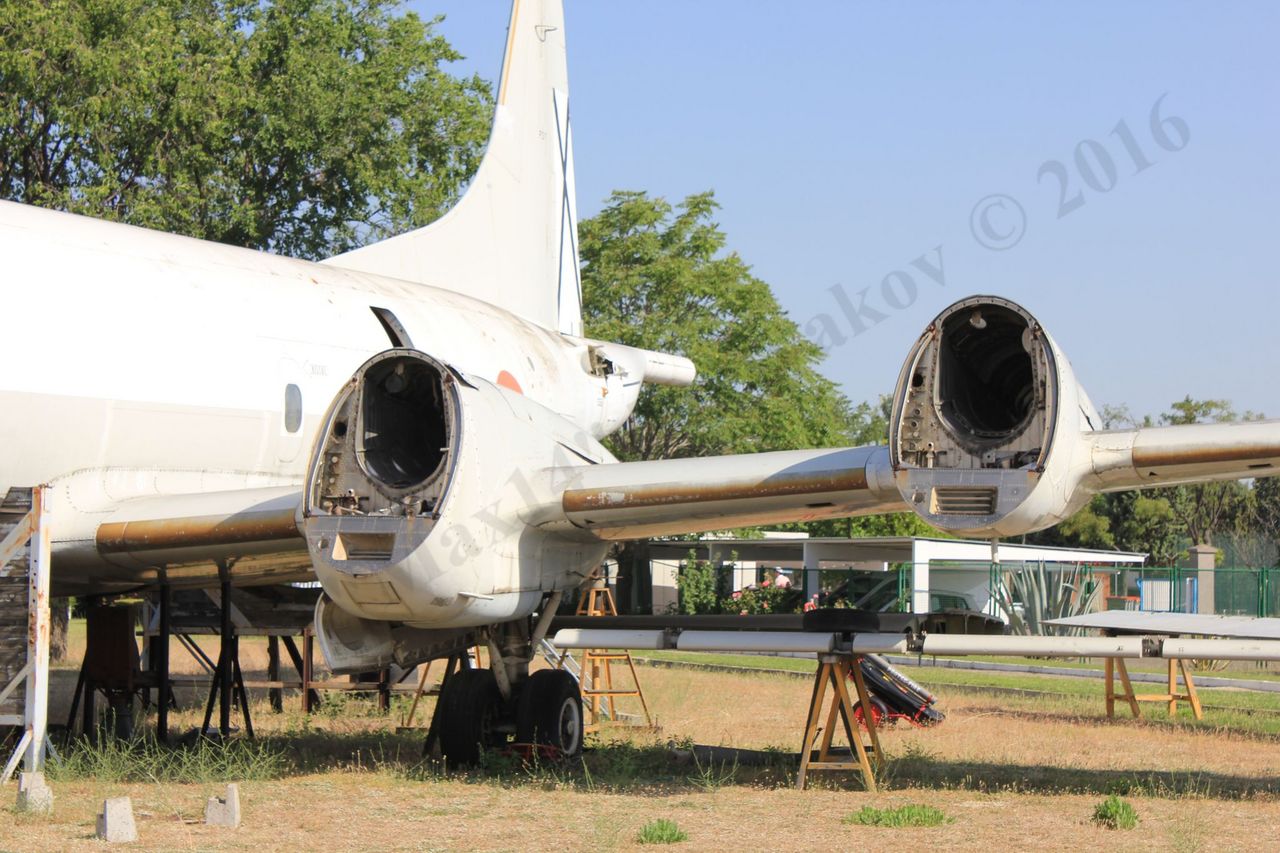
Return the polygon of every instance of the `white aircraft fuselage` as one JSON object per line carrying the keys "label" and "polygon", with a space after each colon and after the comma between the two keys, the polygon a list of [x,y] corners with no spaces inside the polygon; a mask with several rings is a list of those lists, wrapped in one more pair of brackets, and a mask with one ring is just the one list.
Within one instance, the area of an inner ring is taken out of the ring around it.
{"label": "white aircraft fuselage", "polygon": [[2,383],[0,487],[51,484],[60,579],[80,566],[105,570],[93,547],[96,518],[135,498],[301,484],[319,418],[358,366],[392,344],[372,308],[390,311],[419,347],[468,376],[522,395],[565,421],[565,430],[594,458],[613,459],[596,439],[615,429],[629,413],[637,390],[588,371],[588,343],[529,323],[494,305],[439,288],[0,201],[0,250],[9,265],[5,338],[16,362]]}

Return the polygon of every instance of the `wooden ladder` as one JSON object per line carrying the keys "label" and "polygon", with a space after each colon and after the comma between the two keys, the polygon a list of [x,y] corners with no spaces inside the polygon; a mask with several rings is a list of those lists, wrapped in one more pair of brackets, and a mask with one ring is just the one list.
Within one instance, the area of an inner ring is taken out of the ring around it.
{"label": "wooden ladder", "polygon": [[[625,697],[636,697],[643,710],[646,725],[652,727],[652,721],[631,654],[625,650],[588,649],[583,651],[580,672],[580,686],[585,709],[589,714],[589,719],[584,719],[584,732],[599,732],[602,718],[614,721],[618,719],[616,700]],[[598,567],[584,582],[583,594],[575,614],[580,616],[602,616],[617,615],[616,602]],[[612,666],[616,662],[625,662],[630,672],[633,688],[619,688],[614,686]]]}

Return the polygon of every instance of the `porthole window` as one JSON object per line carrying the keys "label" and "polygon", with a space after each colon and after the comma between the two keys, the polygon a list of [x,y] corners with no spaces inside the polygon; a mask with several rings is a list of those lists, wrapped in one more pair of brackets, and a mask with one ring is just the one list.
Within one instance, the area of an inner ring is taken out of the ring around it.
{"label": "porthole window", "polygon": [[303,423],[302,395],[299,386],[291,383],[286,386],[285,393],[284,424],[288,433],[297,433]]}

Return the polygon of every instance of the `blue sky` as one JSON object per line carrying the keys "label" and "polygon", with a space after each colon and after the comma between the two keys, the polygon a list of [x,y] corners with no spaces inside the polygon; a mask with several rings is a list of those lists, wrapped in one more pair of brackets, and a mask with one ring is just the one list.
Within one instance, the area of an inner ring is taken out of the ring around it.
{"label": "blue sky", "polygon": [[[1280,281],[1276,268],[1280,151],[1280,7],[1270,4],[932,2],[928,3],[598,2],[568,1],[566,11],[580,214],[591,215],[614,188],[645,190],[672,199],[714,188],[730,244],[773,289],[791,317],[814,334],[834,327],[823,369],[856,402],[890,390],[909,345],[938,310],[966,295],[992,292],[1024,303],[1057,338],[1096,404],[1127,404],[1137,413],[1157,413],[1185,395],[1227,398],[1237,407],[1280,417],[1280,344],[1275,333]],[[415,0],[408,6],[424,16],[446,15],[440,31],[468,58],[453,70],[497,77],[509,8],[497,0]],[[836,298],[836,288],[883,318],[855,335]]]}

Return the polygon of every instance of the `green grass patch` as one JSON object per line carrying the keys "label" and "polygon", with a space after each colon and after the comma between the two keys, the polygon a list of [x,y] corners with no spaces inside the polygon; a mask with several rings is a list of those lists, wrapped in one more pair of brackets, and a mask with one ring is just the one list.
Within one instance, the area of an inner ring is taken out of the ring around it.
{"label": "green grass patch", "polygon": [[[925,666],[903,666],[904,672],[928,688],[944,691],[949,687],[971,690],[986,687],[1056,694],[1052,696],[1019,698],[1001,697],[1000,701],[1018,707],[1028,702],[1052,705],[1054,711],[1093,715],[1101,715],[1104,692],[1103,678],[1091,678]],[[1202,702],[1210,706],[1203,721],[1195,721],[1187,703],[1181,703],[1176,724],[1211,730],[1230,730],[1267,735],[1280,735],[1280,694],[1225,689],[1201,688],[1197,691]],[[645,651],[641,657],[648,660],[733,667],[748,670],[780,671],[813,673],[816,665],[813,659],[803,658],[668,651]],[[1144,717],[1151,720],[1168,720],[1157,707],[1145,706]],[[1136,692],[1157,692],[1162,685],[1135,682]],[[1041,663],[1018,658],[1003,658],[1000,660]],[[1127,713],[1127,706],[1120,700],[1118,710]]]}
{"label": "green grass patch", "polygon": [[289,767],[284,751],[268,742],[248,739],[234,739],[222,742],[200,737],[191,744],[173,747],[158,743],[151,734],[129,741],[103,736],[95,744],[83,739],[75,742],[63,752],[60,762],[50,762],[46,768],[50,778],[57,781],[87,779],[109,782],[195,783],[274,779],[283,776]]}
{"label": "green grass patch", "polygon": [[681,842],[687,840],[687,833],[680,829],[674,821],[662,818],[648,822],[641,828],[636,837],[637,844],[669,844]]}
{"label": "green grass patch", "polygon": [[1128,830],[1135,828],[1139,820],[1136,811],[1130,803],[1113,794],[1103,801],[1096,805],[1092,819],[1095,823],[1106,828]]}
{"label": "green grass patch", "polygon": [[868,806],[846,816],[842,822],[846,824],[900,828],[907,827],[933,827],[954,821],[938,808],[920,804],[910,804],[894,808],[876,808]]}

